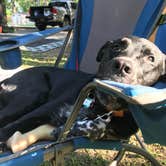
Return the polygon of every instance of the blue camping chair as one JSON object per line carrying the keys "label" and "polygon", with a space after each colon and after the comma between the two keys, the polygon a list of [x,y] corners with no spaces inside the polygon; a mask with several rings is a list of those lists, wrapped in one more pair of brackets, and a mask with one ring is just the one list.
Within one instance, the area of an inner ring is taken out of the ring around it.
{"label": "blue camping chair", "polygon": [[[82,137],[70,139],[71,140],[66,139],[67,132],[73,123],[86,97],[90,90],[96,88],[102,91],[106,91],[112,94],[123,98],[130,103],[130,108],[138,124],[142,131],[146,143],[153,143],[158,142],[165,146],[165,135],[158,129],[161,125],[155,125],[159,122],[155,122],[153,117],[159,112],[163,112],[165,104],[165,98],[153,103],[149,103],[149,99],[146,104],[140,101],[142,95],[149,94],[152,90],[156,95],[162,93],[162,91],[154,88],[139,86],[138,87],[121,84],[115,82],[111,82],[98,80],[94,80],[94,82],[90,83],[82,90],[75,104],[73,112],[67,121],[63,132],[61,133],[57,142],[43,142],[33,146],[22,152],[14,154],[7,152],[2,154],[0,160],[1,165],[9,166],[10,165],[30,165],[35,166],[40,164],[45,161],[51,161],[53,165],[63,165],[64,157],[65,154],[80,148],[111,149],[119,151],[118,155],[115,158],[114,164],[118,163],[123,156],[125,151],[131,151],[142,155],[149,160],[155,165],[160,165],[146,150],[138,148],[132,145],[127,144],[121,140],[113,141],[98,141],[92,142],[88,139]],[[97,65],[93,63],[98,49],[105,41],[117,38],[124,35],[132,34],[143,37],[148,37],[154,28],[156,24],[164,5],[164,0],[144,0],[133,2],[132,0],[128,0],[133,9],[128,10],[129,7],[126,0],[124,5],[120,4],[124,2],[120,0],[102,0],[104,1],[96,0],[89,1],[87,0],[80,0],[78,5],[77,20],[75,26],[73,43],[71,55],[65,67],[68,69],[81,70],[92,73],[96,71]],[[0,43],[0,49],[2,56],[1,63],[4,68],[14,68],[20,65],[20,55],[19,46],[28,44],[38,38],[38,40],[44,37],[60,31],[60,29],[53,29],[31,34],[21,37],[14,38],[10,40],[6,40]],[[103,10],[103,16],[98,17],[97,12],[103,4],[104,7],[109,6],[111,14],[109,20],[104,21],[108,14],[108,10]],[[156,127],[154,132],[150,132],[146,129],[151,128],[152,123]],[[125,24],[125,17],[129,15],[130,13],[130,18],[129,22]],[[100,35],[99,33],[104,26],[104,30]],[[147,111],[151,114],[153,115],[147,116]],[[163,124],[166,118],[162,118],[162,122]],[[71,27],[66,27],[63,29],[71,29]],[[142,126],[143,121],[147,127]],[[88,62],[95,65],[88,65],[87,62]],[[121,10],[123,15],[118,14]],[[100,24],[96,23],[100,20]],[[9,50],[11,54],[7,54]],[[13,56],[16,55],[18,59]],[[162,113],[160,116],[164,117]],[[112,22],[109,25],[108,22]]]}

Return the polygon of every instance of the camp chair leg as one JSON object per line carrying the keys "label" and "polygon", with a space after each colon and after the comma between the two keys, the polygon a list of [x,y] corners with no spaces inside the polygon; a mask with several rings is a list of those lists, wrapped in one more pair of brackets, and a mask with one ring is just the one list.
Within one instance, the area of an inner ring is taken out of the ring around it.
{"label": "camp chair leg", "polygon": [[54,161],[53,159],[53,166],[64,166],[64,154],[60,149],[56,149],[55,152],[55,156],[56,156]]}
{"label": "camp chair leg", "polygon": [[73,146],[72,141],[66,141],[68,142],[61,143],[56,145],[55,148],[55,160],[53,160],[53,166],[64,166],[65,160],[64,161],[65,154],[69,154],[70,153],[73,151],[74,151],[74,147]]}
{"label": "camp chair leg", "polygon": [[119,151],[117,155],[116,155],[114,159],[109,166],[118,166],[119,163],[122,159],[126,151],[127,152],[134,152],[132,153],[138,154],[142,156],[151,163],[152,166],[161,166],[161,164],[149,153],[144,149],[141,148],[134,145],[126,144],[128,143],[123,143],[122,146],[123,146],[122,150]]}
{"label": "camp chair leg", "polygon": [[132,152],[136,154],[138,154],[142,156],[149,161],[152,165],[153,166],[161,166],[161,165],[149,152],[144,149],[138,147],[134,145],[126,144],[124,143],[123,145],[124,151]]}
{"label": "camp chair leg", "polygon": [[64,42],[63,46],[62,46],[58,56],[55,63],[55,67],[59,67],[58,66],[64,54],[66,48],[70,40],[70,39],[73,29],[70,29],[68,32]]}
{"label": "camp chair leg", "polygon": [[146,150],[146,147],[144,143],[138,135],[136,132],[135,136],[141,147]]}
{"label": "camp chair leg", "polygon": [[117,166],[118,164],[122,159],[125,153],[125,150],[123,149],[121,150],[120,150],[114,158],[110,165],[108,166]]}

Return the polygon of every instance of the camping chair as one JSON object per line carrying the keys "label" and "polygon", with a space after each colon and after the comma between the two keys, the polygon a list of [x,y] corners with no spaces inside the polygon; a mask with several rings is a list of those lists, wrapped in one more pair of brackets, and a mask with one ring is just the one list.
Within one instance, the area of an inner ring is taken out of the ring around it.
{"label": "camping chair", "polygon": [[[97,64],[94,64],[95,60],[94,60],[98,50],[105,41],[115,39],[122,36],[133,34],[138,36],[147,37],[149,36],[155,26],[164,5],[164,1],[148,0],[149,1],[144,0],[138,1],[126,0],[124,5],[120,4],[124,2],[120,0],[102,0],[104,1],[96,0],[89,1],[87,0],[79,0],[77,19],[75,26],[73,43],[71,55],[65,67],[68,69],[79,70],[92,73],[96,72]],[[120,140],[114,141],[99,141],[91,142],[89,139],[81,137],[74,138],[69,140],[65,139],[68,130],[72,124],[90,89],[97,88],[106,91],[109,93],[117,95],[131,103],[131,110],[134,117],[138,114],[142,119],[136,120],[139,124],[145,119],[141,113],[144,111],[139,111],[140,108],[146,111],[153,108],[164,109],[162,106],[164,105],[165,99],[161,102],[159,101],[153,104],[145,104],[145,109],[142,105],[139,100],[135,100],[129,95],[131,90],[132,94],[140,93],[140,89],[145,89],[145,87],[136,87],[128,88],[127,93],[120,92],[120,90],[125,89],[126,86],[120,85],[114,82],[108,82],[99,80],[95,80],[86,86],[81,92],[76,102],[72,115],[68,120],[62,133],[61,133],[57,142],[44,142],[33,146],[22,152],[14,154],[7,152],[2,154],[0,160],[1,164],[6,166],[11,165],[39,165],[45,161],[51,161],[53,165],[62,165],[63,163],[64,154],[80,148],[110,149],[118,150],[119,152],[115,159],[114,164],[118,163],[121,159],[125,151],[132,151],[142,155],[151,161],[155,165],[160,165],[145,149],[139,149]],[[6,47],[5,54],[7,54],[7,47],[10,47],[10,51],[17,48],[21,45],[26,44],[19,42],[23,40],[24,36],[20,39],[15,41],[13,39],[9,42],[3,42],[2,46]],[[164,144],[159,138],[148,141],[149,136],[144,140],[148,143],[158,142]],[[125,17],[131,16],[127,23]],[[97,15],[101,9],[101,5],[104,10]],[[93,64],[95,65],[88,65],[87,63]],[[109,6],[109,10],[105,9]],[[109,20],[105,19],[109,16]],[[142,127],[139,128],[144,131]],[[9,46],[4,45],[7,43]],[[3,56],[5,59],[6,55]]]}

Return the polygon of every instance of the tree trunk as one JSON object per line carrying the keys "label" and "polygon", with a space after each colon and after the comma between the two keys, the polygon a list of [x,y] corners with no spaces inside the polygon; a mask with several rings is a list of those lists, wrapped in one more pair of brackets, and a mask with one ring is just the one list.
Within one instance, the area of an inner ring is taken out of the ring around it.
{"label": "tree trunk", "polygon": [[4,27],[7,26],[7,22],[6,9],[5,0],[0,0],[0,26]]}

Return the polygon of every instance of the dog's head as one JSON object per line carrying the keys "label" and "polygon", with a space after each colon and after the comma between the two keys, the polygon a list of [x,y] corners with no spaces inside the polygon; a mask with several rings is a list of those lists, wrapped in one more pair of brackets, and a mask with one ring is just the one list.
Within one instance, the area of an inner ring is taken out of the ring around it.
{"label": "dog's head", "polygon": [[131,84],[151,85],[153,84],[158,80],[160,76],[165,74],[166,72],[166,55],[165,55],[160,51],[158,47],[151,42],[143,38],[133,37],[125,37],[124,38],[113,41],[109,41],[105,43],[103,47],[99,50],[97,57],[97,61],[100,62],[99,71],[98,69],[97,77],[101,78],[102,79],[107,79],[119,82]]}

